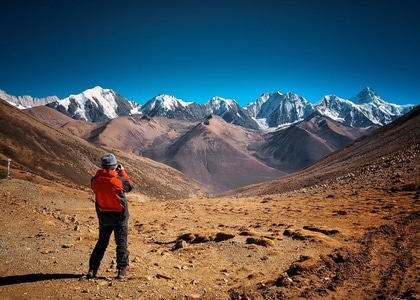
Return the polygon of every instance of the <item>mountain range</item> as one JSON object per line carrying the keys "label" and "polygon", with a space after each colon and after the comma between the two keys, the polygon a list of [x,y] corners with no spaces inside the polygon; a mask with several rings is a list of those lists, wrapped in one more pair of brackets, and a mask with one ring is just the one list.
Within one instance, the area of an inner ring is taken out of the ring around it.
{"label": "mountain range", "polygon": [[0,97],[18,108],[30,108],[36,106],[46,105],[74,119],[96,122],[103,122],[121,116],[127,116],[133,114],[141,114],[151,117],[157,116],[176,119],[193,120],[200,120],[211,114],[220,116],[227,122],[252,129],[260,129],[275,128],[305,120],[315,112],[345,125],[353,127],[383,126],[411,110],[415,106],[410,104],[398,105],[390,103],[382,99],[369,87],[365,88],[352,99],[344,99],[334,95],[326,95],[316,104],[312,104],[303,97],[291,92],[283,94],[279,92],[264,93],[258,99],[244,107],[240,106],[235,100],[218,97],[214,97],[204,104],[197,104],[193,102],[187,102],[170,95],[158,95],[142,105],[127,99],[114,91],[97,86],[84,92],[61,99],[55,96],[38,99],[27,96],[18,97],[9,95],[5,92],[0,90]]}
{"label": "mountain range", "polygon": [[1,95],[6,101],[21,109],[27,106],[23,111],[45,124],[64,131],[95,146],[150,159],[176,169],[199,183],[204,190],[212,194],[221,193],[248,185],[268,181],[295,172],[304,168],[384,124],[388,123],[410,110],[414,106],[391,104],[383,100],[368,87],[355,97],[348,100],[333,96],[326,96],[316,105],[312,105],[302,97],[292,93],[265,93],[256,101],[242,108],[233,100],[216,97],[205,104],[188,103],[169,95],[159,95],[142,106],[133,101],[128,100],[113,91],[96,87],[78,95],[73,95],[65,99],[59,100],[55,97],[44,99],[36,99],[29,97],[16,97],[5,94]]}

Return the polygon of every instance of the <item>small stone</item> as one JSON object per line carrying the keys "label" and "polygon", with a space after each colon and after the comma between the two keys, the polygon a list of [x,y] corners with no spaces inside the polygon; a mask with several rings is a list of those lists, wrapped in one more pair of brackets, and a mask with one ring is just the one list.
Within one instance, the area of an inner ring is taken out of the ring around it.
{"label": "small stone", "polygon": [[185,248],[189,246],[188,245],[186,241],[182,239],[181,239],[177,241],[173,247],[172,250],[176,250],[181,248]]}
{"label": "small stone", "polygon": [[51,249],[44,249],[40,251],[42,254],[47,254],[55,252]]}

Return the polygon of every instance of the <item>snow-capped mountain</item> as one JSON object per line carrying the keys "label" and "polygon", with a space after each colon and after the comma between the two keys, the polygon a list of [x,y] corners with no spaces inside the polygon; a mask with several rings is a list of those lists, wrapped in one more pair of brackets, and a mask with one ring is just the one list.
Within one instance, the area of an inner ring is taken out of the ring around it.
{"label": "snow-capped mountain", "polygon": [[0,97],[18,108],[28,108],[43,105],[51,107],[73,118],[95,122],[105,121],[121,116],[140,113],[150,117],[159,116],[176,119],[201,120],[212,114],[220,116],[226,121],[230,123],[252,129],[260,129],[275,128],[296,123],[304,120],[309,117],[315,112],[348,126],[357,127],[381,126],[387,124],[411,110],[415,105],[400,105],[389,103],[378,96],[371,88],[367,87],[354,97],[350,99],[344,99],[334,95],[326,95],[315,105],[311,104],[303,97],[291,92],[283,94],[279,92],[265,93],[242,109],[235,100],[218,97],[214,97],[204,104],[197,104],[193,102],[186,102],[173,96],[161,94],[148,101],[142,106],[133,101],[129,100],[110,89],[104,89],[98,86],[76,95],[72,95],[63,99],[59,99],[55,96],[39,99],[26,96],[14,97],[0,90]]}
{"label": "snow-capped mountain", "polygon": [[249,117],[248,113],[244,109],[240,107],[236,101],[232,99],[226,99],[219,97],[214,97],[205,104],[207,114],[214,114],[219,116],[229,123],[242,126],[248,128],[255,129],[259,129],[259,126],[256,121]]}
{"label": "snow-capped mountain", "polygon": [[414,105],[398,105],[387,102],[379,97],[370,87],[366,87],[361,92],[351,99],[344,99],[334,95],[327,95],[318,103],[313,105],[304,98],[290,92],[283,94],[279,92],[271,93],[265,93],[253,103],[248,104],[245,108],[250,116],[258,122],[261,128],[271,128],[294,123],[304,120],[309,117],[316,111],[320,114],[345,125],[353,127],[367,127],[375,125],[380,126],[384,125],[396,119],[414,108]]}
{"label": "snow-capped mountain", "polygon": [[158,95],[144,104],[140,110],[141,113],[150,117],[159,116],[177,119],[200,120],[212,114],[222,117],[226,122],[242,126],[248,128],[258,129],[260,127],[253,119],[249,117],[244,109],[240,107],[236,101],[232,99],[226,99],[219,97],[214,97],[204,104],[198,104],[191,102],[185,102],[170,95]]}
{"label": "snow-capped mountain", "polygon": [[11,95],[7,94],[4,90],[0,90],[0,98],[6,100],[7,102],[20,109],[30,108],[36,106],[40,106],[45,105],[49,103],[54,102],[59,100],[59,98],[55,96],[51,96],[44,98],[34,98],[28,95],[22,96],[18,96],[18,97]]}
{"label": "snow-capped mountain", "polygon": [[84,120],[94,122],[99,122],[109,120],[121,116],[128,115],[139,112],[140,107],[136,102],[126,99],[110,89],[104,89],[98,86],[76,95],[70,95],[69,97],[49,103],[46,105],[57,110],[75,119]]}
{"label": "snow-capped mountain", "polygon": [[257,120],[261,127],[276,127],[281,125],[290,124],[303,120],[315,111],[314,110],[313,105],[304,98],[296,94],[289,92],[285,94],[278,92],[272,93],[265,93],[253,103],[249,104],[245,108],[250,116]]}
{"label": "snow-capped mountain", "polygon": [[173,119],[192,119],[196,118],[195,114],[191,111],[190,106],[194,106],[194,102],[186,102],[171,95],[160,94],[148,101],[141,107],[140,111],[141,113],[150,117],[159,116],[165,117]]}
{"label": "snow-capped mountain", "polygon": [[316,110],[321,114],[341,123],[354,127],[365,127],[370,126],[375,124],[369,119],[365,116],[359,108],[359,106],[352,101],[340,98],[334,95],[326,95],[316,106]]}
{"label": "snow-capped mountain", "polygon": [[319,113],[343,124],[353,127],[365,127],[375,125],[381,126],[391,122],[414,108],[414,105],[398,105],[386,102],[379,97],[370,87],[365,87],[360,93],[348,100],[340,98],[334,95],[327,95],[316,105],[314,107]]}

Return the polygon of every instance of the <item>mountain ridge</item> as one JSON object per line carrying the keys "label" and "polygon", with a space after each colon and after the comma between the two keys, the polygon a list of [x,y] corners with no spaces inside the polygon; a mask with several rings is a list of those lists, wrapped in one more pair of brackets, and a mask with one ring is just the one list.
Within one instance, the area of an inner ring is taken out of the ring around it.
{"label": "mountain ridge", "polygon": [[[334,96],[326,97],[315,108],[302,97],[292,93],[267,93],[255,102],[255,106],[248,106],[255,115],[250,115],[233,100],[214,97],[205,105],[185,102],[172,96],[162,95],[144,105],[141,112],[132,114],[133,108],[129,102],[119,97],[115,92],[98,87],[83,94],[69,98],[66,103],[74,103],[68,107],[72,113],[67,115],[67,122],[52,111],[61,113],[56,104],[45,106],[52,110],[51,116],[44,107],[27,108],[28,113],[38,117],[52,126],[61,128],[99,147],[104,147],[148,158],[171,167],[204,185],[209,194],[220,193],[246,185],[265,181],[296,172],[348,144],[354,140],[380,126],[381,122],[390,122],[410,107],[395,106],[384,101],[369,88],[364,89],[354,100],[363,104],[355,104],[351,101]],[[263,115],[267,124],[284,124],[279,126],[262,129],[256,125]],[[90,116],[91,122],[80,119],[83,115]],[[90,107],[93,111],[85,111],[80,107]],[[253,120],[254,125],[249,126],[248,120]],[[119,116],[118,112],[124,111],[125,116]],[[235,138],[242,133],[240,139]]]}
{"label": "mountain ridge", "polygon": [[374,125],[385,125],[412,109],[414,105],[409,104],[401,105],[393,104],[381,99],[369,86],[365,88],[355,96],[350,99],[344,99],[334,95],[326,95],[316,104],[310,103],[302,96],[289,92],[283,94],[279,92],[264,93],[257,99],[244,107],[240,106],[234,99],[227,99],[219,97],[214,97],[204,104],[197,104],[193,102],[187,102],[170,95],[161,94],[149,100],[141,106],[134,101],[127,99],[110,89],[104,89],[98,86],[76,95],[72,95],[61,100],[56,97],[52,97],[37,101],[30,97],[24,102],[25,97],[17,97],[8,95],[2,91],[3,99],[20,108],[26,108],[33,107],[34,103],[51,107],[75,119],[97,122],[109,120],[119,116],[125,116],[139,113],[150,117],[161,116],[170,118],[194,120],[202,119],[211,114],[221,116],[225,121],[251,129],[261,129],[276,128],[280,126],[292,124],[303,120],[316,110],[320,113],[346,125],[354,127],[364,127]]}

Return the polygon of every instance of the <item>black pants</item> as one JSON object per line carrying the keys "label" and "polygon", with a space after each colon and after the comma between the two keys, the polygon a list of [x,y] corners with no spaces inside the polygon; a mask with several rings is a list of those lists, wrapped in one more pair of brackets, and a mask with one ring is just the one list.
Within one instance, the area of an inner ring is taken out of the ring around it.
{"label": "black pants", "polygon": [[89,264],[89,268],[96,270],[99,268],[102,259],[104,255],[110,239],[112,232],[114,232],[114,234],[116,245],[116,253],[117,269],[122,269],[129,265],[129,260],[127,246],[128,226],[128,222],[124,221],[115,225],[99,225],[99,238],[94,248],[90,257]]}

